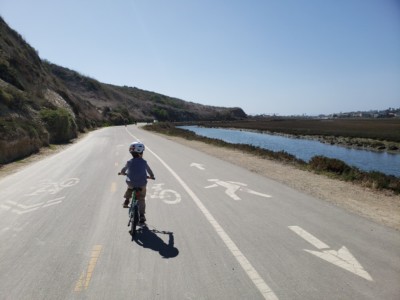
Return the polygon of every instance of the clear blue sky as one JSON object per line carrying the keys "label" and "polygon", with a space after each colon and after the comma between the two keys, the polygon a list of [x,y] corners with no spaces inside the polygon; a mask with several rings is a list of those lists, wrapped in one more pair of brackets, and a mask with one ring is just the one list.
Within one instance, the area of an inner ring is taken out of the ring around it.
{"label": "clear blue sky", "polygon": [[41,58],[76,71],[106,83],[136,87],[203,104],[232,107],[241,106],[247,114],[274,113],[281,115],[328,113],[400,107],[400,0],[220,0],[68,0],[64,1],[48,0],[0,0],[0,14],[10,26],[17,31],[38,51]]}

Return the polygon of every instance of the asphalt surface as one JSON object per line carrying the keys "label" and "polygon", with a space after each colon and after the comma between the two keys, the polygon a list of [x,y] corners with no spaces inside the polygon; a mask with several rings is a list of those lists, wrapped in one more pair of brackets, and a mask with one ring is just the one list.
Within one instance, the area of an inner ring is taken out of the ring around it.
{"label": "asphalt surface", "polygon": [[[62,152],[35,163],[0,181],[0,299],[400,299],[400,233],[375,223],[236,166],[199,152],[133,126],[102,129],[94,132]],[[130,157],[127,146],[137,138],[146,145],[145,157],[155,174],[157,179],[148,183],[146,216],[147,224],[133,241],[128,231],[128,211],[121,206],[126,186],[123,176],[116,175]]]}

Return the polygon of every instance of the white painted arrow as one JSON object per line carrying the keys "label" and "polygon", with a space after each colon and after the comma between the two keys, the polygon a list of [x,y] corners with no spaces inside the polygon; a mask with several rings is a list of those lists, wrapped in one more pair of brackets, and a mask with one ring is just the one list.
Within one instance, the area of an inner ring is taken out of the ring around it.
{"label": "white painted arrow", "polygon": [[191,165],[189,166],[194,167],[192,166],[196,167],[201,170],[205,170],[205,169],[202,164],[196,163],[191,163]]}
{"label": "white painted arrow", "polygon": [[27,205],[19,204],[13,201],[9,200],[6,202],[15,206],[17,206],[23,209],[24,210],[29,210],[40,206],[44,204],[44,202],[39,203],[31,205]]}
{"label": "white painted arrow", "polygon": [[300,227],[298,226],[289,226],[289,230],[290,229],[302,238],[311,244],[315,247],[321,251],[303,250],[314,255],[320,258],[337,266],[355,274],[369,281],[373,281],[372,277],[366,272],[362,266],[346,247],[342,246],[338,251],[330,250],[330,247]]}
{"label": "white painted arrow", "polygon": [[20,215],[34,211],[38,209],[50,206],[61,203],[65,196],[64,196],[53,199],[45,201],[47,202],[41,202],[36,204],[30,205],[17,204],[16,202],[9,200],[5,202],[9,205],[1,205],[0,207],[5,210],[10,210],[15,213]]}

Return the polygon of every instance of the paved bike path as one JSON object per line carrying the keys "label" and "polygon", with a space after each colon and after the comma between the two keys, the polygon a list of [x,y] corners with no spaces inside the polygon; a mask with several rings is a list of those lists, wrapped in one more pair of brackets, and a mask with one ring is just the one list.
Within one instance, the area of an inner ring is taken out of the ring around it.
{"label": "paved bike path", "polygon": [[[129,297],[148,299],[345,299],[397,299],[400,292],[398,285],[400,270],[399,260],[400,238],[398,232],[376,224],[238,167],[209,156],[133,126],[108,128],[93,132],[81,141],[65,151],[33,165],[0,181],[0,299],[125,299]],[[147,207],[148,226],[135,241],[130,241],[127,210],[122,208],[125,185],[123,177],[116,175],[128,158],[127,146],[136,137],[146,144],[145,158],[150,164],[156,175],[156,181],[150,181],[148,186]],[[353,271],[346,269],[348,260],[352,263]],[[332,257],[336,259],[336,264],[328,261]],[[370,281],[363,271],[370,275]]]}

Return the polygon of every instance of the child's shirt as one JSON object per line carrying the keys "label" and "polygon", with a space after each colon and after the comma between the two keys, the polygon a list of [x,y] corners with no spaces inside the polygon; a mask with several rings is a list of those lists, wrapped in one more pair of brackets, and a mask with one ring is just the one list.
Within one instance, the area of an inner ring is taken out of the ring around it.
{"label": "child's shirt", "polygon": [[150,167],[148,166],[147,161],[140,157],[136,157],[138,158],[133,158],[127,162],[125,166],[121,171],[121,173],[125,173],[127,174],[126,181],[129,186],[136,187],[141,187],[146,185],[147,183],[147,173],[151,176],[149,177],[154,177],[154,175]]}

